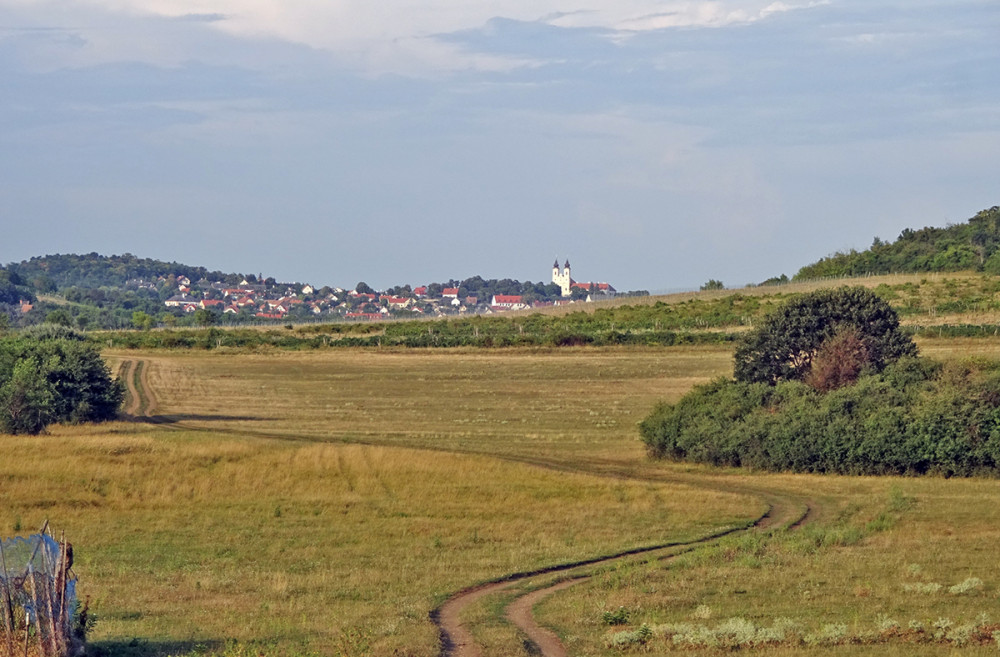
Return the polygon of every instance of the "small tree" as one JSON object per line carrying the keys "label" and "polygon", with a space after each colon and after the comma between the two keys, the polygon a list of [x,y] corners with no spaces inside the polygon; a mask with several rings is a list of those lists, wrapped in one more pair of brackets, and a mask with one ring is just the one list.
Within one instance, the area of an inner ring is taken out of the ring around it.
{"label": "small tree", "polygon": [[[904,356],[916,356],[917,349],[911,339],[900,330],[897,314],[885,301],[869,290],[861,287],[845,287],[804,294],[782,305],[741,341],[734,356],[734,376],[741,382],[760,382],[773,384],[782,380],[805,380],[810,374],[815,358],[825,344],[845,329],[851,329],[855,340],[863,346],[864,361],[856,364],[859,370],[865,367],[880,371],[886,364]],[[838,347],[836,342],[830,342],[830,352],[847,347],[846,342]],[[854,349],[856,357],[862,352]]]}
{"label": "small tree", "polygon": [[703,291],[714,290],[721,290],[725,288],[725,287],[722,281],[714,279],[711,279],[708,281],[699,288]]}
{"label": "small tree", "polygon": [[152,316],[145,312],[140,310],[132,312],[132,323],[137,329],[144,330],[148,330],[152,327],[154,320]]}
{"label": "small tree", "polygon": [[214,312],[208,309],[197,309],[194,314],[194,321],[199,325],[205,327],[214,325],[217,321],[218,317]]}
{"label": "small tree", "polygon": [[73,326],[73,319],[67,310],[61,308],[48,313],[44,321],[47,323],[69,327]]}

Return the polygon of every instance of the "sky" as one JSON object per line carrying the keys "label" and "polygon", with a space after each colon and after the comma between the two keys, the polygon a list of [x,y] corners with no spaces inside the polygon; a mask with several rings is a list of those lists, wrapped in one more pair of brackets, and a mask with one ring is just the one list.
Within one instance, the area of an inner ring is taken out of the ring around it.
{"label": "sky", "polygon": [[867,248],[875,237],[894,240],[903,228],[959,223],[1000,201],[1000,2],[989,0],[290,0],[0,0],[0,264],[53,253],[121,253],[322,285],[417,285],[476,276],[549,282],[553,260],[570,260],[576,281],[607,281],[620,290],[689,290],[713,278],[735,287],[787,273],[838,250]]}

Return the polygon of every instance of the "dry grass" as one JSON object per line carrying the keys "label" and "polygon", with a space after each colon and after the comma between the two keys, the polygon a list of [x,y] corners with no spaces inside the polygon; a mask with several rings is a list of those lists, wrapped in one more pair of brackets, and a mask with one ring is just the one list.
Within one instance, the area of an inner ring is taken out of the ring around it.
{"label": "dry grass", "polygon": [[[99,652],[126,655],[178,654],[196,648],[236,654],[435,655],[437,638],[426,614],[450,591],[499,575],[671,539],[688,538],[760,514],[760,499],[705,489],[751,485],[810,497],[820,509],[818,541],[861,526],[861,538],[814,551],[798,539],[777,539],[764,546],[741,543],[686,561],[684,567],[629,566],[557,595],[541,606],[546,619],[563,631],[574,654],[618,654],[605,647],[601,611],[625,605],[652,624],[687,618],[702,604],[718,619],[743,615],[766,621],[782,616],[867,627],[883,612],[902,622],[946,615],[956,621],[995,608],[1000,582],[994,577],[999,495],[993,482],[763,475],[647,462],[636,437],[635,424],[660,399],[676,399],[694,384],[731,372],[730,352],[722,347],[657,350],[455,351],[277,353],[264,355],[209,353],[119,353],[112,358],[144,358],[159,412],[175,424],[119,424],[100,427],[58,427],[49,436],[4,438],[9,457],[0,464],[0,529],[32,528],[48,517],[75,542],[83,593],[91,595],[99,621],[93,637]],[[924,340],[923,352],[947,358],[998,353],[994,340]],[[972,576],[982,578],[985,587],[964,596],[908,594],[901,585],[924,580],[950,586]],[[496,600],[472,610],[485,640],[497,644],[515,634],[496,619]],[[864,527],[886,509],[893,487],[917,501],[890,526],[865,533]],[[914,654],[945,654],[947,649],[911,647]],[[857,647],[843,647],[837,654],[863,654]],[[620,479],[621,475],[658,479],[654,482]],[[910,564],[920,564],[920,577],[911,576]]]}
{"label": "dry grass", "polygon": [[[47,517],[77,545],[77,569],[99,619],[93,638],[104,653],[182,653],[200,644],[218,650],[228,638],[259,644],[269,653],[436,655],[438,639],[427,614],[448,592],[502,574],[669,540],[690,538],[761,513],[761,501],[744,495],[699,492],[680,484],[631,482],[442,450],[500,451],[515,459],[565,453],[567,464],[617,450],[641,459],[633,425],[653,400],[679,387],[658,380],[656,365],[668,367],[665,356],[637,353],[620,362],[611,354],[374,354],[342,352],[330,354],[277,354],[270,356],[156,355],[147,364],[160,411],[181,422],[176,425],[119,424],[100,427],[59,427],[41,438],[5,438],[13,458],[0,465],[0,528],[33,527]],[[712,374],[695,351],[677,354],[674,371],[694,381]],[[389,446],[343,444],[356,439]]]}
{"label": "dry grass", "polygon": [[150,356],[148,369],[161,413],[219,431],[312,437],[319,440],[351,440],[496,453],[549,453],[557,449],[590,451],[611,445],[638,457],[642,449],[635,439],[635,425],[659,399],[677,399],[693,385],[731,371],[730,355],[724,350],[703,347],[653,350],[468,351],[415,351],[388,353],[355,350],[312,353],[285,352],[264,355],[176,354]]}
{"label": "dry grass", "polygon": [[[996,608],[1000,579],[996,578],[995,547],[1000,538],[1000,519],[995,482],[974,480],[855,478],[797,476],[776,478],[775,483],[851,501],[819,526],[764,541],[738,539],[667,566],[658,564],[630,569],[611,569],[592,581],[552,598],[540,607],[540,618],[559,628],[574,655],[616,654],[604,646],[605,639],[623,627],[610,628],[601,622],[602,612],[623,606],[630,611],[628,630],[645,623],[654,628],[664,624],[687,623],[716,627],[729,618],[744,618],[766,628],[786,618],[815,634],[825,625],[845,624],[847,637],[877,636],[880,624],[894,619],[904,629],[913,621],[930,628],[942,617],[957,625],[982,622],[985,613],[991,623],[1000,623]],[[823,654],[937,654],[954,654],[956,647],[945,641],[921,649],[900,640],[880,645],[827,647]],[[813,654],[817,649],[807,645],[765,649],[765,654]],[[956,594],[947,589],[972,577],[981,578],[984,586]],[[670,649],[671,641],[654,638],[649,645],[654,654]],[[960,654],[996,653],[996,644],[984,648],[964,647]],[[931,593],[915,592],[919,583],[941,583],[941,590]],[[906,501],[895,511],[880,519],[880,514],[894,507],[893,499]]]}

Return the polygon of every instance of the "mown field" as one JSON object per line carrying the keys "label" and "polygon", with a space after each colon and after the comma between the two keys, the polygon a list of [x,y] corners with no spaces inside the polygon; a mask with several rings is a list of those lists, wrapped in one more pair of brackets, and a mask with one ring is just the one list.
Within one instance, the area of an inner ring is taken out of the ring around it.
{"label": "mown field", "polygon": [[[758,517],[766,508],[760,490],[811,501],[813,522],[798,531],[730,539],[670,562],[616,566],[541,603],[538,615],[560,633],[573,655],[622,655],[613,635],[648,625],[658,633],[643,646],[628,643],[623,650],[663,653],[673,647],[661,628],[672,623],[716,624],[739,616],[770,627],[783,618],[818,636],[830,625],[849,641],[890,621],[932,627],[944,618],[957,628],[992,613],[1000,624],[996,567],[1000,491],[993,480],[898,479],[765,475],[648,462],[637,439],[636,424],[659,399],[676,399],[694,384],[731,372],[730,351],[725,345],[661,349],[585,348],[542,350],[341,350],[259,353],[136,351],[107,352],[112,363],[140,360],[154,397],[146,405],[157,422],[124,422],[96,427],[58,427],[42,437],[4,437],[7,456],[0,464],[0,526],[5,534],[31,531],[47,519],[75,543],[81,586],[99,620],[91,636],[94,654],[157,655],[217,652],[231,654],[437,655],[439,639],[427,613],[458,589],[506,574],[673,540],[687,540]],[[501,600],[486,600],[469,614],[489,655],[529,655],[515,631],[498,617]],[[957,646],[946,633],[926,646],[903,633],[877,650],[897,654],[995,654],[997,644]],[[996,340],[922,340],[923,352],[956,359],[971,353],[1000,356]],[[869,654],[872,645],[824,645],[757,648],[769,654]],[[627,609],[627,625],[607,625],[603,612]],[[959,593],[948,592],[972,577],[982,581]]]}

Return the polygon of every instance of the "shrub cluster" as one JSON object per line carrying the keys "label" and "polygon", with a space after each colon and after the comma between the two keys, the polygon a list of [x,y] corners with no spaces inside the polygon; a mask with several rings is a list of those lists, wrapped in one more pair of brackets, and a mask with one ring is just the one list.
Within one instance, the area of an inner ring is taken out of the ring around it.
{"label": "shrub cluster", "polygon": [[943,365],[924,358],[907,357],[887,366],[883,371],[863,373],[854,384],[824,393],[798,381],[780,381],[773,385],[721,379],[696,388],[675,405],[660,404],[640,425],[641,437],[652,456],[724,466],[739,466],[778,471],[880,475],[934,473],[965,476],[996,471],[1000,461],[1000,363],[979,360]]}
{"label": "shrub cluster", "polygon": [[47,325],[0,340],[0,432],[37,434],[52,422],[93,422],[115,419],[125,391],[120,382],[112,379],[110,372],[96,348],[85,342],[81,335],[59,326]]}

